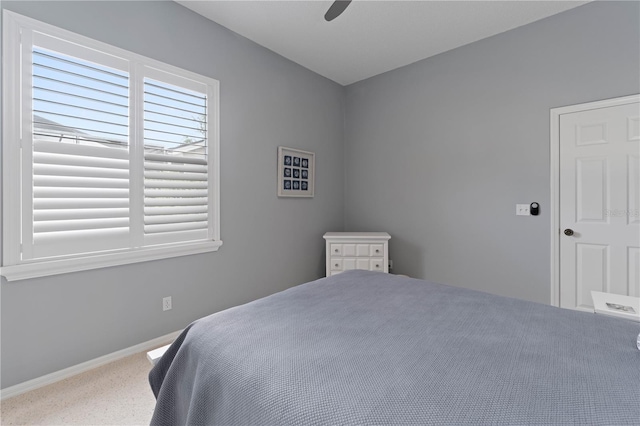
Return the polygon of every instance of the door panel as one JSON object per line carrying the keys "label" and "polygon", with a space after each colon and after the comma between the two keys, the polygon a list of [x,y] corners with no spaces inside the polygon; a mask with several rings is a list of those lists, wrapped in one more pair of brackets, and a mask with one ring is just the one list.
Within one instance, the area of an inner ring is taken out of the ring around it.
{"label": "door panel", "polygon": [[628,192],[627,196],[629,209],[629,214],[626,215],[629,224],[633,224],[638,225],[640,222],[640,156],[636,155],[628,155]]}
{"label": "door panel", "polygon": [[576,268],[577,282],[582,284],[576,287],[576,306],[585,309],[592,307],[591,295],[590,291],[609,292],[608,274],[609,256],[609,247],[605,245],[589,244],[584,244],[578,243],[576,246]]}
{"label": "door panel", "polygon": [[636,141],[640,140],[640,117],[628,117],[628,124],[627,122],[628,130],[628,140],[631,141]]}
{"label": "door panel", "polygon": [[606,221],[605,214],[608,199],[607,194],[608,183],[607,164],[607,158],[578,158],[576,166],[576,222],[602,222]]}

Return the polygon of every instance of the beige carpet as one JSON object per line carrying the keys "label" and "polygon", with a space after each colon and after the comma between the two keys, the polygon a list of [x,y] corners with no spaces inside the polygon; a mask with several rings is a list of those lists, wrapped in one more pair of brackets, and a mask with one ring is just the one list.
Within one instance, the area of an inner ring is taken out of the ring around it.
{"label": "beige carpet", "polygon": [[0,407],[0,424],[5,425],[149,425],[155,404],[155,399],[149,386],[147,376],[151,368],[145,353],[140,353],[39,389],[2,401]]}

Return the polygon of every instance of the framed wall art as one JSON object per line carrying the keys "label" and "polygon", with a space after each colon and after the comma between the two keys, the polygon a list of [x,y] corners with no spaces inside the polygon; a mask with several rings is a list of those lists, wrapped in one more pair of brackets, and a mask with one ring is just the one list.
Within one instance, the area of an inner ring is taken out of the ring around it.
{"label": "framed wall art", "polygon": [[281,146],[278,149],[278,189],[277,193],[279,197],[314,197],[315,162],[315,153]]}

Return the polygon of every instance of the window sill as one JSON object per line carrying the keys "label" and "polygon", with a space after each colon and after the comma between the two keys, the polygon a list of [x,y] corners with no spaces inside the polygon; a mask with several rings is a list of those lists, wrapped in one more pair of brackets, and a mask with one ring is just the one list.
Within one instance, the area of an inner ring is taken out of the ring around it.
{"label": "window sill", "polygon": [[56,260],[48,260],[0,267],[0,275],[4,276],[8,281],[15,281],[81,271],[142,262],[216,251],[222,246],[222,241],[207,241],[205,242],[191,243],[178,246],[174,245],[170,247],[147,247],[130,251],[104,254]]}

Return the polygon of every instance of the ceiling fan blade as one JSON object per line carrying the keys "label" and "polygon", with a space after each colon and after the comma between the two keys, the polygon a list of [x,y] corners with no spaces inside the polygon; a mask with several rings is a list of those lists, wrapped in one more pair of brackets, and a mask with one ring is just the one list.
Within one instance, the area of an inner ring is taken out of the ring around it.
{"label": "ceiling fan blade", "polygon": [[331,21],[336,18],[341,14],[342,14],[347,7],[351,2],[353,0],[336,0],[330,7],[324,16],[326,21]]}

